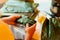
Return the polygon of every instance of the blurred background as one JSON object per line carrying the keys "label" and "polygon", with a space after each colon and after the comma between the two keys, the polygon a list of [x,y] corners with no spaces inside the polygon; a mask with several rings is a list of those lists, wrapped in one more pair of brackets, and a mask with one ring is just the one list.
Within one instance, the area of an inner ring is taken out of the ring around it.
{"label": "blurred background", "polygon": [[[41,10],[48,11],[50,9],[52,0],[33,0],[37,3],[39,3],[39,5],[38,9]],[[0,9],[3,5],[3,4],[8,0],[0,0]]]}

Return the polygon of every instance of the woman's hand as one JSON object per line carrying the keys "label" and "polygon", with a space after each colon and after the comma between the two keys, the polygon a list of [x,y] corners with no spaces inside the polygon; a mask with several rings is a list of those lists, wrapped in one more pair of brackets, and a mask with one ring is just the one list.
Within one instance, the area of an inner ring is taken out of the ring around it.
{"label": "woman's hand", "polygon": [[21,17],[21,16],[16,15],[14,16],[13,16],[1,18],[1,20],[8,24],[12,25],[16,25],[17,23],[14,21],[17,19]]}
{"label": "woman's hand", "polygon": [[36,22],[34,25],[30,26],[28,25],[30,24],[26,24],[26,30],[25,28],[26,33],[25,40],[32,40],[32,37],[35,31],[36,26]]}

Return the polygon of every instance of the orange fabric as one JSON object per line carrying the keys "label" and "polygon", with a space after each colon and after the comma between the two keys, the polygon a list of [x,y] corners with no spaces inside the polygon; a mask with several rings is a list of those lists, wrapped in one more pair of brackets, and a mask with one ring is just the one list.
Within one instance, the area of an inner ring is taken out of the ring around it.
{"label": "orange fabric", "polygon": [[40,34],[37,30],[34,32],[33,39],[36,40],[40,40],[41,38],[40,39]]}
{"label": "orange fabric", "polygon": [[14,36],[10,29],[9,28],[7,24],[0,20],[0,40],[14,40]]}

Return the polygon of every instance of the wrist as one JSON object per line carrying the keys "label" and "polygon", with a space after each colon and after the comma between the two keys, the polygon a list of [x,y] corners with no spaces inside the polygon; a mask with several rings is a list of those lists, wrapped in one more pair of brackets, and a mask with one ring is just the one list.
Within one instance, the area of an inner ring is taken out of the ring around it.
{"label": "wrist", "polygon": [[2,21],[6,23],[7,22],[4,18],[0,18]]}
{"label": "wrist", "polygon": [[32,37],[32,34],[28,33],[25,34],[29,37]]}
{"label": "wrist", "polygon": [[8,18],[0,18],[1,20],[7,24],[9,24],[9,22]]}
{"label": "wrist", "polygon": [[33,36],[34,33],[26,33],[26,35]]}
{"label": "wrist", "polygon": [[26,33],[25,38],[25,40],[32,40],[32,35],[28,33]]}

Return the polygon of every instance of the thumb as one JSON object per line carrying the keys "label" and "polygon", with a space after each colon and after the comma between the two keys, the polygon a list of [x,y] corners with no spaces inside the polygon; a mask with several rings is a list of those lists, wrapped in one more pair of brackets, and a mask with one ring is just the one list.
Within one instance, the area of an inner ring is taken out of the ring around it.
{"label": "thumb", "polygon": [[27,22],[26,27],[29,27],[29,24]]}
{"label": "thumb", "polygon": [[22,17],[18,15],[17,15],[13,15],[15,16],[11,16],[9,17],[13,19],[20,18]]}
{"label": "thumb", "polygon": [[15,16],[15,18],[21,18],[21,16]]}
{"label": "thumb", "polygon": [[32,28],[36,28],[36,22],[35,24],[30,27]]}

